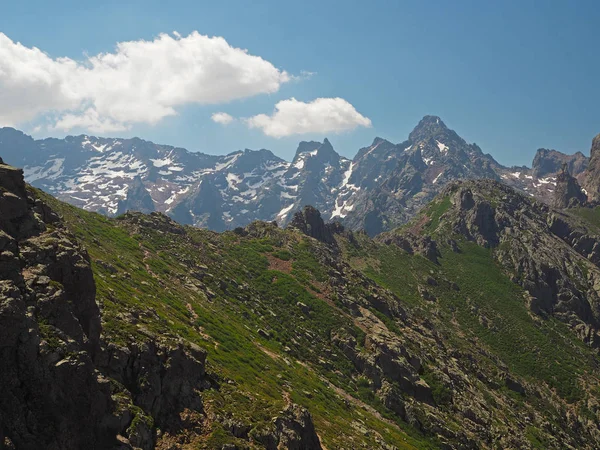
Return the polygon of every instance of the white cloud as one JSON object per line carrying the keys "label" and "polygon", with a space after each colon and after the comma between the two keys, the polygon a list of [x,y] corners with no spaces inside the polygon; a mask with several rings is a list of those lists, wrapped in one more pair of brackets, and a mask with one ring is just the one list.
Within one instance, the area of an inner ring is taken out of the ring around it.
{"label": "white cloud", "polygon": [[212,120],[216,123],[222,124],[223,125],[227,125],[236,119],[227,113],[223,112],[216,112],[218,113],[213,113],[211,116],[211,120]]}
{"label": "white cloud", "polygon": [[260,128],[265,135],[278,138],[298,134],[340,132],[352,130],[358,127],[371,127],[371,120],[357,112],[353,105],[341,98],[318,98],[308,103],[299,101],[294,98],[278,102],[272,115],[260,114],[244,120],[250,128]]}
{"label": "white cloud", "polygon": [[186,104],[219,104],[260,94],[277,92],[282,84],[292,79],[288,73],[277,68],[271,63],[242,49],[233,47],[222,37],[210,37],[193,32],[187,36],[162,34],[151,41],[131,41],[118,43],[114,52],[88,57],[82,62],[67,58],[53,58],[36,48],[28,48],[0,33],[0,126],[23,123],[49,113],[58,118],[51,128],[66,130],[79,126],[97,132],[126,130],[136,123],[154,124],[165,117],[177,114],[177,108]]}
{"label": "white cloud", "polygon": [[93,108],[89,108],[82,112],[75,114],[68,113],[63,115],[51,128],[64,131],[68,131],[74,128],[80,128],[88,130],[95,133],[112,132],[127,131],[131,126],[113,120],[109,118],[100,117],[99,113]]}

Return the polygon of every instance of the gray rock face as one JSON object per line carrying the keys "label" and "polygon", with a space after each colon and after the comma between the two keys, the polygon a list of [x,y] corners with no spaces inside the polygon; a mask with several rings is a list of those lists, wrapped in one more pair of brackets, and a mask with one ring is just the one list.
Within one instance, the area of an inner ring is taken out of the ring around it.
{"label": "gray rock face", "polygon": [[556,208],[566,208],[570,206],[579,206],[585,204],[587,199],[586,195],[583,192],[577,181],[569,172],[567,164],[564,163],[560,172],[557,177],[554,199],[552,205]]}
{"label": "gray rock face", "polygon": [[272,427],[271,431],[263,430],[260,434],[256,434],[252,437],[261,444],[268,450],[288,449],[291,450],[321,450],[322,447],[313,425],[310,413],[304,408],[290,402],[278,416],[273,419]]}
{"label": "gray rock face", "polygon": [[381,234],[375,239],[387,245],[393,244],[401,248],[410,254],[418,254],[436,263],[438,262],[439,253],[436,242],[429,236],[419,236],[409,232],[401,234],[391,232]]}
{"label": "gray rock face", "polygon": [[596,202],[600,200],[600,134],[593,139],[590,157],[590,162],[585,174],[584,186],[588,194],[589,200]]}
{"label": "gray rock face", "polygon": [[0,169],[0,244],[1,248],[0,263],[0,384],[4,388],[0,400],[0,429],[18,449],[77,449],[97,443],[95,448],[106,448],[119,430],[111,430],[104,419],[111,416],[111,400],[109,387],[95,369],[92,359],[99,349],[100,325],[100,313],[95,301],[95,287],[87,253],[72,242],[74,238],[60,228],[50,232],[46,231],[47,225],[57,226],[57,216],[27,192],[21,171],[1,164]]}
{"label": "gray rock face", "polygon": [[335,239],[332,230],[332,225],[328,224],[325,224],[318,210],[311,206],[305,206],[303,210],[296,212],[289,226],[297,229],[307,235],[327,244],[335,244]]}
{"label": "gray rock face", "polygon": [[290,404],[276,420],[276,426],[279,433],[279,447],[294,450],[319,450],[322,448],[318,437],[314,428],[310,414],[306,409],[294,404]]}
{"label": "gray rock face", "polygon": [[584,172],[588,165],[589,159],[580,152],[571,155],[567,155],[558,151],[540,148],[537,151],[532,164],[532,175],[536,178],[543,178],[549,176],[554,176],[561,171],[563,164],[566,164],[568,172],[576,177]]}
{"label": "gray rock face", "polygon": [[166,430],[177,429],[181,426],[179,413],[188,408],[198,412],[204,410],[198,390],[211,386],[205,379],[205,366],[206,352],[192,344],[173,346],[165,346],[153,341],[143,345],[134,344],[128,347],[119,347],[112,344],[108,345],[105,351],[96,361],[106,375],[122,384],[132,394],[133,402],[151,416],[157,425]]}

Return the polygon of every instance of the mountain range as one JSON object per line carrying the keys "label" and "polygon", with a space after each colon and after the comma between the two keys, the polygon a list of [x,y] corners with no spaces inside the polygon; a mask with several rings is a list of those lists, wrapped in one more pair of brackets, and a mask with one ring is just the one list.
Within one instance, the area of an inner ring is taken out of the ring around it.
{"label": "mountain range", "polygon": [[[0,161],[0,443],[7,449],[115,450],[188,449],[224,450],[417,449],[599,449],[600,442],[600,207],[580,203],[581,186],[563,164],[557,176],[557,190],[569,208],[556,208],[493,179],[451,181],[405,225],[372,238],[335,222],[327,223],[312,205],[294,213],[286,228],[261,220],[222,233],[180,224],[162,213],[129,212],[113,218],[72,206],[24,183],[23,172]],[[587,169],[585,178],[597,181]]]}
{"label": "mountain range", "polygon": [[326,138],[323,142],[301,142],[292,161],[287,162],[266,149],[237,151],[224,156],[209,155],[138,139],[100,138],[86,135],[36,140],[12,128],[0,128],[0,152],[7,163],[24,168],[25,180],[72,205],[113,216],[132,210],[144,212],[162,211],[179,222],[221,231],[245,226],[255,220],[276,221],[282,225],[288,224],[294,213],[305,205],[315,206],[327,221],[336,220],[353,230],[364,229],[371,236],[406,223],[451,180],[485,178],[497,180],[548,203],[552,201],[557,177],[563,165],[582,183],[589,178],[585,173],[591,160],[580,152],[570,156],[554,150],[538,149],[531,167],[505,167],[475,144],[469,144],[435,116],[425,116],[403,143],[395,144],[377,137],[371,145],[360,149],[352,160],[339,155]]}

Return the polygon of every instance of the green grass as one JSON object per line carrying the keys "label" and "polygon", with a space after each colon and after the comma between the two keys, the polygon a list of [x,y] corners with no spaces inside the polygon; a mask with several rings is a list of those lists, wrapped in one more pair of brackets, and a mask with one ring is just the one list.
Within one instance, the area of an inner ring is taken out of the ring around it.
{"label": "green grass", "polygon": [[595,232],[600,232],[600,207],[589,208],[585,207],[578,207],[576,208],[572,208],[568,210],[568,213],[584,220],[592,227]]}
{"label": "green grass", "polygon": [[426,226],[426,230],[431,231],[436,230],[440,223],[440,219],[443,214],[450,208],[451,204],[450,198],[447,196],[432,202],[425,209],[424,213],[428,215],[430,219]]}
{"label": "green grass", "polygon": [[[594,354],[563,323],[551,318],[544,320],[534,318],[527,308],[525,292],[511,280],[495,262],[491,250],[463,240],[460,244],[461,252],[456,253],[446,246],[442,246],[439,266],[419,256],[411,256],[398,248],[381,246],[371,249],[369,258],[373,261],[365,271],[373,280],[395,292],[407,308],[412,308],[414,314],[429,315],[424,311],[432,311],[440,320],[440,330],[451,340],[450,344],[458,348],[469,349],[467,341],[474,339],[506,364],[512,374],[535,383],[543,383],[549,388],[554,390],[568,402],[575,402],[585,397],[579,378],[589,376],[588,368],[596,366]],[[447,393],[426,372],[423,377],[433,388],[436,401],[444,402]],[[420,298],[417,285],[425,285],[439,300],[431,305]],[[438,286],[427,286],[424,280],[432,274],[439,281]],[[462,338],[448,325],[455,321],[461,329]],[[443,280],[451,280],[459,286],[458,292]],[[483,323],[482,316],[488,322]]]}
{"label": "green grass", "polygon": [[[102,308],[104,336],[122,346],[134,340],[147,340],[148,333],[175,341],[181,337],[206,349],[209,373],[219,382],[220,389],[203,392],[204,402],[214,411],[252,425],[256,437],[266,430],[285,403],[283,393],[310,410],[317,429],[327,448],[380,447],[372,434],[364,435],[351,425],[357,421],[381,434],[385,441],[400,448],[428,448],[437,446],[436,438],[423,436],[385,408],[374,391],[372,384],[332,342],[333,333],[352,335],[360,346],[367,346],[366,334],[352,321],[352,310],[327,289],[331,268],[322,264],[321,245],[295,232],[284,231],[265,224],[254,224],[249,236],[187,228],[185,234],[171,234],[135,224],[126,217],[115,220],[76,209],[45,197],[64,216],[69,228],[89,249],[97,286],[97,298]],[[592,368],[596,367],[595,355],[563,324],[553,319],[543,320],[530,315],[525,294],[494,261],[492,251],[461,240],[459,254],[442,244],[440,264],[357,235],[355,244],[339,239],[345,259],[358,271],[395,294],[402,308],[409,311],[414,325],[432,330],[442,344],[404,340],[401,320],[373,307],[368,308],[390,331],[400,337],[409,354],[417,354],[424,364],[420,376],[431,388],[435,404],[447,414],[448,423],[452,422],[452,387],[434,363],[439,346],[455,349],[462,364],[471,363],[485,376],[485,382],[472,377],[488,403],[505,415],[497,419],[507,427],[516,426],[515,412],[531,407],[553,416],[555,406],[531,395],[521,396],[503,387],[498,368],[501,364],[512,377],[555,392],[567,402],[577,402],[587,396],[580,379],[597,384]],[[450,204],[448,197],[430,205],[426,230],[435,233]],[[366,299],[370,288],[348,272],[345,279],[348,295]],[[222,427],[214,426],[205,448],[236,442]],[[329,382],[379,412],[383,419],[352,402],[348,403],[330,387]],[[548,444],[534,426],[525,433],[532,446]],[[438,298],[435,302],[423,301],[418,286],[424,286]],[[122,318],[124,313],[138,316],[136,324]],[[427,284],[427,278],[436,279],[437,286]],[[51,336],[51,326],[41,334]],[[275,271],[269,261],[279,262]]]}
{"label": "green grass", "polygon": [[[592,362],[591,352],[571,333],[565,325],[552,318],[545,320],[534,321],[526,305],[524,291],[504,274],[494,261],[490,250],[469,242],[463,242],[461,245],[462,253],[455,253],[446,248],[441,259],[442,268],[460,285],[460,292],[446,296],[448,304],[454,306],[459,322],[471,331],[507,363],[513,372],[526,378],[545,382],[567,400],[572,402],[581,398],[583,394],[577,378],[583,374],[583,368]],[[479,316],[484,316],[493,323],[493,327],[481,325]],[[472,313],[475,307],[478,313]]]}
{"label": "green grass", "polygon": [[[284,405],[283,392],[289,392],[293,401],[309,408],[324,444],[331,448],[349,447],[351,442],[361,442],[372,449],[378,445],[372,434],[362,435],[350,425],[359,418],[367,427],[377,430],[387,442],[401,448],[428,448],[431,442],[385,410],[370,390],[370,395],[359,391],[353,380],[355,370],[352,363],[331,345],[331,332],[343,330],[360,338],[364,333],[336,308],[317,297],[315,285],[328,279],[326,270],[314,255],[311,241],[304,239],[284,238],[280,229],[267,238],[238,237],[233,233],[218,234],[190,228],[185,235],[168,235],[150,228],[132,226],[125,217],[114,220],[45,198],[64,218],[69,228],[84,244],[90,253],[97,286],[97,299],[102,308],[104,337],[119,345],[126,345],[133,340],[146,341],[147,333],[176,341],[180,336],[206,349],[209,374],[220,381],[221,389],[205,391],[202,397],[222,414],[231,415],[253,425],[256,434],[268,426]],[[354,405],[349,405],[322,380],[327,380],[386,413],[397,424],[391,425]],[[206,445],[235,442],[222,427],[216,425]],[[291,264],[291,274],[269,269],[268,253]],[[135,324],[121,318],[130,311],[139,318]],[[268,331],[270,338],[259,336],[258,329]],[[303,312],[300,304],[307,305],[309,313]]]}

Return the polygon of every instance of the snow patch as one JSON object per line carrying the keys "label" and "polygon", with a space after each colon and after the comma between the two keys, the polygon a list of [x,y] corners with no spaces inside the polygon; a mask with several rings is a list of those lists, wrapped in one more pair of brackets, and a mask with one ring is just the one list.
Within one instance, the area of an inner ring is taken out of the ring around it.
{"label": "snow patch", "polygon": [[288,206],[283,208],[277,215],[276,217],[280,218],[281,219],[285,218],[285,217],[291,210],[294,206],[294,203],[293,203]]}
{"label": "snow patch", "polygon": [[[44,166],[26,166],[23,168],[24,176],[25,180],[30,183],[42,179],[54,180],[60,176],[63,172],[63,164],[66,158],[57,158],[50,161]],[[51,162],[51,166],[46,169],[47,164]]]}
{"label": "snow patch", "polygon": [[440,153],[445,154],[448,152],[448,146],[436,140],[437,145],[440,152]]}
{"label": "snow patch", "polygon": [[238,190],[237,184],[239,184],[243,179],[243,177],[241,177],[233,173],[228,173],[226,176],[227,181],[229,189]]}
{"label": "snow patch", "polygon": [[154,167],[161,168],[165,166],[173,164],[175,162],[169,157],[161,159],[150,159],[150,160],[153,164]]}

